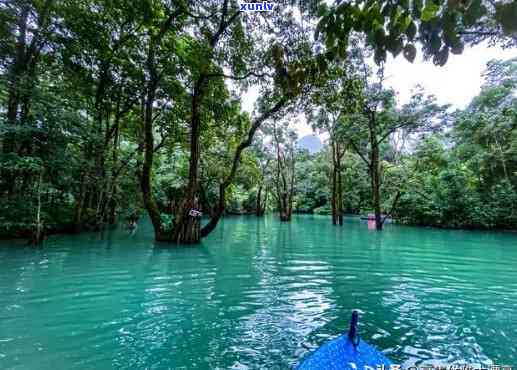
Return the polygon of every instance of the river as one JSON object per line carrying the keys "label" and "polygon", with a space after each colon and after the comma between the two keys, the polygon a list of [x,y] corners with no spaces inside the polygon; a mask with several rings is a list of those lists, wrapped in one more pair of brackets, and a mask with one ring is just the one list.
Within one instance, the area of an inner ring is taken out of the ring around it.
{"label": "river", "polygon": [[41,249],[18,246],[13,242],[0,241],[0,369],[109,369],[113,368],[234,369],[290,369],[313,348],[347,330],[351,310],[361,311],[360,335],[396,362],[404,366],[445,363],[517,365],[517,234],[445,230],[388,225],[383,232],[371,231],[356,218],[347,218],[343,228],[331,226],[328,216],[295,216],[291,223],[280,223],[272,215],[261,219],[253,217],[229,217],[198,247],[167,247],[153,242],[150,224],[144,222],[133,236],[123,229],[98,234],[92,233],[52,236]]}

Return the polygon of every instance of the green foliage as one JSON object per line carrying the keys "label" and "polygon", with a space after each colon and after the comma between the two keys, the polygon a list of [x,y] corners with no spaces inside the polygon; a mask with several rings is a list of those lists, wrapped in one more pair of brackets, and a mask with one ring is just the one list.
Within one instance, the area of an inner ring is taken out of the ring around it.
{"label": "green foliage", "polygon": [[331,60],[341,54],[340,50],[346,49],[350,35],[353,31],[364,33],[368,44],[375,49],[374,59],[377,64],[384,62],[389,51],[395,58],[402,50],[404,57],[412,63],[416,55],[415,41],[421,43],[425,58],[432,58],[435,65],[444,65],[447,61],[449,53],[462,53],[465,43],[477,43],[488,38],[497,38],[504,42],[515,43],[517,5],[516,1],[488,3],[478,0],[468,2],[439,0],[393,1],[376,1],[357,0],[344,2],[336,2],[333,7],[328,7],[322,0],[318,12],[320,19],[315,35],[316,39],[322,38]]}
{"label": "green foliage", "polygon": [[517,33],[517,25],[515,20],[517,19],[517,2],[513,2],[501,2],[496,4],[496,18],[501,24],[505,33],[509,35]]}
{"label": "green foliage", "polygon": [[302,152],[298,153],[296,170],[297,174],[296,188],[295,205],[296,211],[307,213],[317,212],[318,207],[329,202],[330,196],[330,190],[328,184],[329,181],[328,174],[330,170],[326,151],[322,151],[313,155],[306,152]]}
{"label": "green foliage", "polygon": [[[394,91],[382,88],[365,62],[370,53],[358,40],[364,39],[377,63],[382,64],[388,53],[415,61],[418,42],[427,56],[440,66],[446,63],[450,54],[462,52],[464,45],[486,40],[485,34],[511,47],[515,32],[515,2],[469,1],[367,1],[337,2],[332,6],[316,1],[302,8],[301,22],[295,11],[269,14],[267,21],[254,14],[239,13],[237,3],[217,0],[173,1],[86,0],[77,2],[55,1],[17,1],[0,5],[0,220],[3,235],[28,235],[34,230],[38,217],[48,231],[100,227],[144,212],[143,181],[144,153],[152,152],[149,175],[151,191],[165,233],[172,231],[178,210],[184,207],[190,181],[196,177],[195,197],[204,213],[211,216],[224,203],[230,212],[252,212],[256,208],[259,190],[268,210],[278,206],[278,180],[283,170],[295,209],[301,212],[327,212],[332,194],[330,183],[332,168],[338,166],[343,188],[342,208],[353,213],[372,208],[371,171],[367,163],[373,147],[381,151],[378,169],[384,183],[383,209],[387,210],[402,191],[396,217],[405,222],[464,227],[515,227],[515,191],[517,171],[517,108],[516,104],[517,68],[516,61],[491,61],[486,73],[486,85],[466,110],[454,113],[447,135],[429,135],[441,129],[443,109],[431,98],[418,91],[405,106],[397,106]],[[329,136],[329,145],[313,156],[296,148],[296,137],[285,122],[303,109],[316,132]],[[427,136],[412,152],[400,153],[391,139],[399,134],[416,139]],[[252,86],[260,91],[254,115],[242,111],[243,92]],[[273,148],[271,122],[277,124],[277,148]],[[342,164],[333,163],[332,145],[342,157]],[[245,150],[253,140],[262,125],[263,130],[252,150]],[[151,113],[149,126],[145,126],[147,110]],[[278,171],[279,161],[290,168]],[[373,112],[376,118],[374,126],[368,116]]]}
{"label": "green foliage", "polygon": [[413,190],[404,194],[397,210],[397,215],[403,222],[450,227],[502,228],[513,229],[517,228],[516,218],[517,206],[517,141],[515,115],[517,105],[516,90],[517,64],[516,60],[490,62],[486,75],[486,83],[481,92],[465,110],[455,113],[453,129],[445,136],[431,136],[420,143],[413,154],[406,159],[405,166],[411,169]]}

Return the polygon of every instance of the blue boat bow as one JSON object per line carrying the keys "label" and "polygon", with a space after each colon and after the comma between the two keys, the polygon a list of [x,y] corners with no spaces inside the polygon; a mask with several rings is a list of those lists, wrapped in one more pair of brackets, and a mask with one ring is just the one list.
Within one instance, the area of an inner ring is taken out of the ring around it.
{"label": "blue boat bow", "polygon": [[297,368],[297,370],[376,370],[384,365],[385,369],[390,369],[391,361],[387,358],[373,346],[360,339],[357,333],[358,312],[354,310],[352,317],[350,328],[348,335],[342,335],[324,344],[318,349],[307,357]]}

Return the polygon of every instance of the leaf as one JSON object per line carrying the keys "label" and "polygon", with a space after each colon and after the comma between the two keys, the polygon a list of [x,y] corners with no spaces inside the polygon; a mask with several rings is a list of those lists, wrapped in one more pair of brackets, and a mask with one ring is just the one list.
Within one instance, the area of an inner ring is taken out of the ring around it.
{"label": "leaf", "polygon": [[346,43],[342,44],[340,44],[337,49],[337,53],[338,55],[341,59],[345,59],[347,54]]}
{"label": "leaf", "polygon": [[326,71],[328,66],[327,60],[323,56],[319,56],[317,59],[318,69],[319,67],[320,72],[322,72],[322,73]]}
{"label": "leaf", "polygon": [[456,17],[453,15],[449,13],[444,19],[443,32],[443,37],[444,41],[447,46],[452,47],[456,45],[460,42],[460,39],[455,28],[456,21]]}
{"label": "leaf", "polygon": [[435,17],[439,9],[439,6],[434,3],[430,1],[428,1],[425,7],[422,12],[421,19],[423,22],[427,22],[431,20],[431,19]]}
{"label": "leaf", "polygon": [[447,6],[449,9],[453,9],[453,10],[458,8],[460,4],[460,0],[448,0],[447,2]]}
{"label": "leaf", "polygon": [[375,44],[380,46],[383,45],[384,45],[385,41],[386,38],[384,29],[381,27],[380,27],[375,30],[374,39]]}
{"label": "leaf", "polygon": [[430,44],[429,46],[431,50],[433,53],[437,53],[439,51],[442,44],[441,38],[440,37],[437,33],[433,33],[433,34],[431,37]]}
{"label": "leaf", "polygon": [[405,10],[407,10],[409,7],[409,2],[410,4],[409,0],[399,0],[398,3],[399,6]]}
{"label": "leaf", "polygon": [[416,55],[416,51],[417,53],[415,46],[412,44],[408,44],[404,47],[403,54],[406,59],[407,60],[412,63],[414,62]]}
{"label": "leaf", "polygon": [[376,3],[374,6],[370,7],[367,13],[367,21],[370,26],[374,25],[375,20],[376,21],[380,23],[384,22],[384,17],[382,16],[381,11],[378,5]]}
{"label": "leaf", "polygon": [[417,32],[417,28],[415,23],[413,22],[411,22],[407,28],[405,33],[409,40],[413,41],[415,37]]}
{"label": "leaf", "polygon": [[446,46],[444,46],[433,58],[433,62],[435,65],[444,66],[447,62],[449,54],[449,48]]}
{"label": "leaf", "polygon": [[455,54],[456,55],[462,54],[463,50],[464,50],[464,46],[463,42],[459,41],[457,44],[451,47],[451,53]]}
{"label": "leaf", "polygon": [[387,47],[390,52],[396,57],[403,49],[403,43],[401,39],[400,38],[396,38],[390,37],[389,39],[388,37]]}
{"label": "leaf", "polygon": [[329,49],[325,54],[327,60],[332,61],[334,60],[337,54],[337,47],[332,47],[334,48]]}
{"label": "leaf", "polygon": [[335,42],[335,37],[334,30],[330,30],[330,32],[327,32],[327,37],[325,41],[325,44],[328,49],[332,48],[334,46]]}
{"label": "leaf", "polygon": [[379,65],[384,62],[386,61],[387,54],[385,49],[379,48],[378,47],[375,51],[374,56],[374,60],[377,65]]}

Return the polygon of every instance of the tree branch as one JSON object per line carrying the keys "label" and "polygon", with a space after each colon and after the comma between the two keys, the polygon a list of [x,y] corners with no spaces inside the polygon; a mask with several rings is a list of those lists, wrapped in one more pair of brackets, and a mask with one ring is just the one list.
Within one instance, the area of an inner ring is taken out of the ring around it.
{"label": "tree branch", "polygon": [[385,220],[392,215],[393,212],[402,194],[402,192],[400,191],[398,191],[392,204],[392,206],[390,210],[381,221],[381,224],[384,224]]}
{"label": "tree branch", "polygon": [[213,217],[211,219],[201,230],[201,237],[207,236],[210,232],[214,230],[225,209],[225,193],[226,189],[232,182],[239,165],[241,156],[243,151],[252,144],[254,136],[256,132],[262,124],[266,120],[279,111],[286,105],[289,100],[288,98],[284,96],[269,110],[257,118],[253,123],[250,129],[249,129],[247,137],[239,144],[235,152],[232,167],[229,174],[220,185],[219,193],[219,206]]}
{"label": "tree branch", "polygon": [[415,123],[413,121],[409,122],[406,122],[395,126],[389,129],[385,134],[381,136],[379,140],[376,141],[377,145],[381,144],[383,141],[396,131],[405,127],[411,126],[411,125]]}
{"label": "tree branch", "polygon": [[227,75],[223,73],[218,73],[208,74],[204,75],[208,78],[219,77],[235,80],[242,80],[247,78],[251,76],[259,78],[268,77],[274,78],[273,77],[275,76],[265,73],[257,73],[253,71],[250,71],[244,75],[240,76]]}
{"label": "tree branch", "polygon": [[360,156],[363,161],[367,164],[367,165],[369,169],[371,165],[370,162],[361,152],[355,143],[351,138],[349,141],[349,142],[355,152]]}
{"label": "tree branch", "polygon": [[228,20],[229,21],[225,21],[226,16],[228,12],[228,0],[224,0],[223,8],[220,23],[218,29],[214,35],[212,37],[210,41],[210,45],[213,49],[221,37],[221,36],[229,25],[239,16],[241,12],[239,11],[235,12]]}

